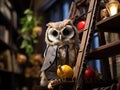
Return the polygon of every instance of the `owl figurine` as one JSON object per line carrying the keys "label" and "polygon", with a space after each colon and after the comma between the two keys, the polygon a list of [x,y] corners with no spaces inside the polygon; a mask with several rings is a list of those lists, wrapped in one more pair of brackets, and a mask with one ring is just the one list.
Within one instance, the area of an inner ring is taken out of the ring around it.
{"label": "owl figurine", "polygon": [[58,65],[62,65],[66,64],[72,66],[70,67],[74,68],[76,60],[78,47],[78,32],[76,28],[73,24],[72,20],[68,19],[65,19],[67,20],[56,22],[51,22],[47,24],[48,27],[46,31],[45,37],[45,41],[47,45],[46,49],[44,53],[44,57],[45,59],[41,69],[41,73],[40,77],[41,77],[40,85],[43,86],[48,86],[49,89],[52,89],[52,84],[58,82],[59,80],[59,78],[56,73]]}

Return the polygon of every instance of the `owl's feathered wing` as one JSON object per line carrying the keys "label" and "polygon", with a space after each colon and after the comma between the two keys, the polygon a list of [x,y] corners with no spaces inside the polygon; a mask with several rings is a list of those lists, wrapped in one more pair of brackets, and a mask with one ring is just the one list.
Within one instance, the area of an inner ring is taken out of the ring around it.
{"label": "owl's feathered wing", "polygon": [[56,57],[57,53],[57,47],[58,49],[57,45],[53,45],[55,46],[47,46],[47,47],[45,51],[45,60],[42,66],[41,71],[44,71],[48,69],[53,63]]}
{"label": "owl's feathered wing", "polygon": [[48,80],[49,82],[50,80],[58,78],[58,76],[56,74],[57,66],[59,62],[57,59],[57,56],[58,46],[56,45],[52,46],[48,46],[45,51],[45,60],[42,66],[41,71],[43,74],[43,76],[41,73],[41,81],[40,81],[42,86],[44,86],[48,84]]}

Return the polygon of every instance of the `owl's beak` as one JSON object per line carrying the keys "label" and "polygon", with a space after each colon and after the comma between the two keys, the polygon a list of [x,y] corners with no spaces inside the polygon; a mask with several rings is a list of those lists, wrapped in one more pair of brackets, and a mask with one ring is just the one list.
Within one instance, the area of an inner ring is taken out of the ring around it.
{"label": "owl's beak", "polygon": [[62,35],[59,35],[59,40],[62,41]]}

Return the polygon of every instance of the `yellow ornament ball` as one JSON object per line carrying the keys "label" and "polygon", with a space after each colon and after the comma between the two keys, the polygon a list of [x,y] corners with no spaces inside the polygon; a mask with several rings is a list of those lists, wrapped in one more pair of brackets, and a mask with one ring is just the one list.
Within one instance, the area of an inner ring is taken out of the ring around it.
{"label": "yellow ornament ball", "polygon": [[72,68],[68,65],[61,65],[63,66],[59,65],[57,69],[57,75],[61,78],[72,78],[74,73]]}

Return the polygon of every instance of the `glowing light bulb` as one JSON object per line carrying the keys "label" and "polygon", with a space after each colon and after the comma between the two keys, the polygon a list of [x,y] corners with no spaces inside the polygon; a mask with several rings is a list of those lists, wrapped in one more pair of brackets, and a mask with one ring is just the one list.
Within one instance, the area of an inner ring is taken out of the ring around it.
{"label": "glowing light bulb", "polygon": [[118,7],[117,9],[115,5],[113,5],[109,8],[110,12],[110,16],[114,15],[118,13]]}
{"label": "glowing light bulb", "polygon": [[118,13],[119,3],[117,0],[110,0],[106,5],[106,7],[110,15],[111,16],[112,16]]}

